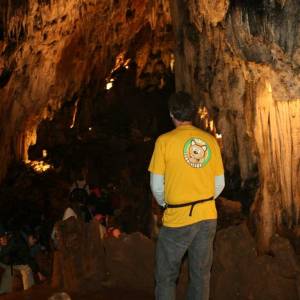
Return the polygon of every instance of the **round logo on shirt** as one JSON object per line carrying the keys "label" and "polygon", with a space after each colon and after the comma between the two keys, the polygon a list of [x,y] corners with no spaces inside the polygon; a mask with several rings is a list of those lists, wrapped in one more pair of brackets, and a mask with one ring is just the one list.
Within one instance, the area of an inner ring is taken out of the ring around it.
{"label": "round logo on shirt", "polygon": [[198,138],[192,138],[187,141],[186,142],[184,146],[184,156],[185,160],[191,167],[196,168],[201,168],[205,166],[209,161],[211,157],[211,151],[209,145],[204,141]]}

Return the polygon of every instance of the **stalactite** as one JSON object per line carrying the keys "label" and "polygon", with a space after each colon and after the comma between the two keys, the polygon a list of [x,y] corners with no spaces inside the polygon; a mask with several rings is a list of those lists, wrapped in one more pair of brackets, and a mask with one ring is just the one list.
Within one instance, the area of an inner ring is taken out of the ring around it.
{"label": "stalactite", "polygon": [[[146,58],[136,60],[146,64],[151,51],[140,51],[140,49],[148,49],[153,48],[154,53],[161,47],[167,49],[166,44],[160,45],[166,32],[165,21],[170,19],[168,12],[168,1],[111,1],[87,0],[21,0],[2,0],[0,8],[0,15],[3,26],[3,34],[4,44],[0,42],[1,56],[3,46],[5,50],[4,67],[9,70],[10,74],[0,90],[0,99],[6,103],[0,110],[0,123],[1,127],[10,104],[15,98],[29,111],[25,115],[19,111],[14,112],[13,127],[6,129],[11,132],[20,132],[25,128],[30,132],[44,118],[51,118],[61,103],[73,97],[74,94],[80,94],[84,87],[94,81],[103,89],[103,83],[113,66],[116,56],[123,51],[126,58],[132,58],[139,53]],[[13,145],[13,150],[6,146],[0,149],[0,158],[8,156],[8,162],[13,158],[20,158],[27,152],[20,149],[29,145],[29,140],[20,134],[15,140],[6,143]],[[160,15],[156,18],[154,31],[160,34],[159,39],[154,35],[149,25],[150,13],[155,2]],[[170,48],[160,55],[164,64],[168,63],[170,55]],[[9,132],[2,136],[4,140],[11,140],[13,135]],[[6,172],[6,165],[0,171],[0,182]],[[138,46],[134,45],[138,38],[142,39]],[[126,23],[126,12],[129,8],[129,17]],[[112,34],[116,27],[118,32]],[[27,142],[21,143],[22,138]],[[97,80],[92,77],[97,75]],[[6,154],[9,150],[11,155]]]}
{"label": "stalactite", "polygon": [[0,12],[2,12],[1,18],[1,22],[3,25],[3,36],[14,41],[19,42],[20,39],[25,37],[27,30],[26,23],[27,25],[26,17],[28,13],[28,4],[27,0],[25,1],[4,0]]}
{"label": "stalactite", "polygon": [[37,136],[36,131],[37,127],[31,127],[27,130],[25,130],[20,139],[20,145],[19,150],[20,148],[19,158],[24,160],[25,161],[29,160],[28,159],[28,150],[29,146],[34,145],[36,144]]}
{"label": "stalactite", "polygon": [[166,24],[171,24],[170,11],[169,2],[165,0],[155,0],[152,7],[151,12],[151,13],[149,16],[149,22],[151,26],[151,29],[154,30],[158,26],[159,22],[163,20],[164,21],[160,23],[162,23],[166,26]]}

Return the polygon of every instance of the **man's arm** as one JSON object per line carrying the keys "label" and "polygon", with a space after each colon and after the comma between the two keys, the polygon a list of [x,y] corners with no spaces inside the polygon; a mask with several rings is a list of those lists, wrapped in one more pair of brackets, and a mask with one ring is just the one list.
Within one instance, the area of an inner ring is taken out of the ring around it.
{"label": "man's arm", "polygon": [[151,190],[157,202],[160,206],[165,207],[166,205],[165,201],[164,200],[164,177],[163,175],[155,174],[151,172],[150,173],[150,184]]}
{"label": "man's arm", "polygon": [[225,182],[224,173],[223,175],[217,176],[215,176],[215,193],[214,197],[215,199],[220,195],[223,190],[225,186]]}

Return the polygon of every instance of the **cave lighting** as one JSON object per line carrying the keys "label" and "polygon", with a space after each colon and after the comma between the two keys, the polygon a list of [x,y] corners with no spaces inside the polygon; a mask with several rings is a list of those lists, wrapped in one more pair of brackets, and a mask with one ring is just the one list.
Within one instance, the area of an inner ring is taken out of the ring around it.
{"label": "cave lighting", "polygon": [[109,81],[109,82],[106,83],[106,90],[110,90],[113,86],[113,82],[114,80],[112,77]]}
{"label": "cave lighting", "polygon": [[43,149],[42,151],[42,155],[44,158],[47,157],[47,150]]}
{"label": "cave lighting", "polygon": [[117,56],[115,61],[115,65],[114,68],[111,70],[111,74],[112,73],[121,67],[124,63],[125,58],[125,54],[126,53],[122,52],[118,55]]}
{"label": "cave lighting", "polygon": [[116,59],[114,68],[112,69],[110,73],[112,77],[110,77],[106,78],[106,84],[105,88],[106,90],[110,90],[113,86],[113,83],[115,79],[113,77],[114,72],[120,69],[121,68],[129,69],[129,66],[131,59],[129,58],[125,60],[125,53],[123,52],[119,54]]}
{"label": "cave lighting", "polygon": [[209,123],[209,127],[211,132],[213,132],[215,128],[213,120],[210,120]]}
{"label": "cave lighting", "polygon": [[115,64],[114,68],[111,70],[111,74],[114,73],[114,72],[122,67],[125,67],[127,70],[129,67],[129,65],[131,60],[130,58],[126,59],[125,58],[125,53],[123,52],[121,53],[116,57]]}
{"label": "cave lighting", "polygon": [[92,127],[89,127],[88,130],[91,131],[92,129]]}
{"label": "cave lighting", "polygon": [[222,134],[216,132],[216,128],[213,120],[209,118],[209,114],[207,108],[204,106],[198,108],[198,114],[202,122],[202,126],[212,134],[215,136],[218,141],[221,141],[222,139]]}
{"label": "cave lighting", "polygon": [[204,106],[203,108],[199,107],[198,112],[199,115],[201,120],[209,118],[208,117],[208,111],[206,107]]}
{"label": "cave lighting", "polygon": [[48,170],[53,168],[53,166],[43,161],[35,161],[27,160],[26,163],[26,165],[30,166],[35,172],[39,173],[43,173],[47,171]]}
{"label": "cave lighting", "polygon": [[126,69],[129,69],[129,64],[131,60],[132,59],[127,59],[123,65]]}

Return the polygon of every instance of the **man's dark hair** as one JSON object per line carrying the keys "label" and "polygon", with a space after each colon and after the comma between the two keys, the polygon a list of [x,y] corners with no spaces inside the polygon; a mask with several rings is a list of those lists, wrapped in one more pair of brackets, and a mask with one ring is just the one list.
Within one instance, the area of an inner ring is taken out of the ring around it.
{"label": "man's dark hair", "polygon": [[169,110],[172,115],[179,121],[192,121],[195,115],[196,111],[196,107],[194,102],[190,95],[188,93],[181,91],[180,91],[171,95],[169,99]]}

